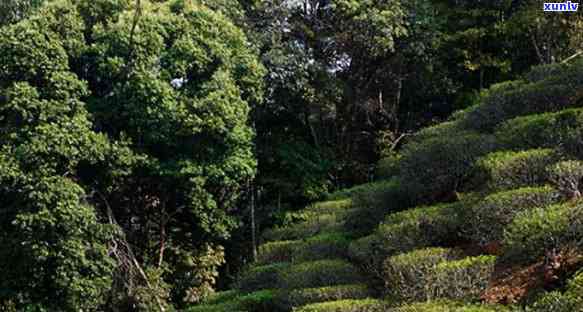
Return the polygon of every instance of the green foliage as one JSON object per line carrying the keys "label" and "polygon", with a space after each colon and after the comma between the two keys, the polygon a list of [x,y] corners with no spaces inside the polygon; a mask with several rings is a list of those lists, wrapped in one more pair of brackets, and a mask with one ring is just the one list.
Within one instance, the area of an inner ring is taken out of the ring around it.
{"label": "green foliage", "polygon": [[258,254],[258,262],[264,264],[274,262],[301,262],[335,258],[346,253],[349,241],[346,235],[337,233],[324,233],[303,240],[289,241],[283,241],[269,242],[260,246]]}
{"label": "green foliage", "polygon": [[567,286],[564,292],[556,291],[549,292],[542,295],[531,307],[527,307],[526,311],[531,312],[537,312],[552,311],[563,312],[578,311],[583,309],[583,273],[581,271],[577,273],[568,281]]}
{"label": "green foliage", "polygon": [[343,300],[320,303],[316,303],[307,305],[296,310],[296,312],[333,312],[337,311],[350,312],[378,312],[387,311],[389,304],[384,302],[380,300],[372,299],[363,299],[359,300]]}
{"label": "green foliage", "polygon": [[476,299],[487,286],[490,276],[494,270],[495,257],[487,256],[471,257],[455,261],[449,261],[460,256],[455,251],[441,248],[431,248],[418,250],[388,258],[384,264],[384,279],[390,296],[400,300],[413,301],[432,300],[441,298],[458,299]]}
{"label": "green foliage", "polygon": [[275,305],[275,299],[277,296],[277,292],[273,290],[264,290],[244,295],[222,302],[208,303],[190,308],[184,311],[191,312],[227,312],[225,311],[234,312],[244,312],[248,311],[261,312],[273,312]]}
{"label": "green foliage", "polygon": [[577,247],[580,243],[580,238],[583,232],[583,226],[581,222],[583,214],[583,207],[579,204],[566,203],[540,208],[530,209],[519,214],[507,228],[504,234],[505,256],[510,259],[521,261],[522,260],[534,260],[554,250],[561,250],[562,248]]}
{"label": "green foliage", "polygon": [[558,159],[558,155],[555,151],[548,149],[536,149],[532,150],[517,152],[497,152],[489,154],[477,161],[477,179],[476,183],[482,183],[487,182],[489,187],[494,190],[505,190],[518,188],[528,186],[535,186],[543,184],[548,181],[547,167]]}
{"label": "green foliage", "polygon": [[370,291],[366,285],[362,284],[350,284],[346,285],[334,286],[293,290],[288,294],[286,294],[286,302],[289,307],[297,307],[309,304],[330,301],[335,301],[351,299],[365,299],[370,297]]}
{"label": "green foliage", "polygon": [[442,204],[426,207],[420,207],[393,214],[388,215],[385,220],[379,227],[376,233],[379,237],[384,249],[387,254],[392,254],[409,251],[421,247],[425,247],[444,244],[451,242],[456,241],[461,224],[457,217],[464,205],[463,203],[454,203],[452,204]]}
{"label": "green foliage", "polygon": [[462,187],[463,183],[471,174],[475,160],[491,151],[495,145],[492,137],[478,134],[461,132],[447,137],[435,137],[422,142],[409,144],[404,147],[401,171],[402,175],[401,179],[406,190],[419,202],[430,202],[437,199],[449,198]]}
{"label": "green foliage", "polygon": [[583,62],[576,62],[562,65],[560,70],[555,70],[552,75],[542,80],[531,82],[520,81],[504,83],[491,89],[477,108],[468,114],[467,118],[463,122],[465,127],[478,130],[491,130],[498,124],[515,117],[539,113],[554,112],[571,107],[576,107],[580,102],[582,98],[578,91],[583,84]]}
{"label": "green foliage", "polygon": [[540,298],[531,306],[527,307],[526,311],[531,312],[544,312],[548,311],[559,312],[565,312],[578,311],[583,308],[583,300],[581,297],[575,296],[571,294],[565,294],[558,291],[552,291],[545,294]]}
{"label": "green foliage", "polygon": [[260,264],[267,264],[275,262],[291,262],[298,245],[299,245],[300,241],[276,241],[272,242],[268,242],[260,246],[258,250],[257,262]]}
{"label": "green foliage", "polygon": [[435,281],[437,284],[435,287],[435,298],[441,298],[476,300],[487,287],[495,267],[496,257],[492,256],[478,256],[476,257],[470,257],[460,260],[439,263],[435,269]]}
{"label": "green foliage", "polygon": [[389,213],[400,211],[410,206],[410,201],[398,180],[393,179],[382,183],[372,184],[368,187],[353,193],[352,202],[354,209],[348,212],[343,228],[357,236],[363,236],[370,233],[379,223],[383,219],[378,216],[383,216]]}
{"label": "green foliage", "polygon": [[352,199],[348,198],[346,199],[342,199],[327,201],[319,202],[314,204],[310,207],[307,210],[322,214],[325,213],[335,213],[344,210],[349,209],[353,206],[352,203]]}
{"label": "green foliage", "polygon": [[493,312],[512,311],[512,309],[500,305],[496,306],[482,305],[470,304],[459,301],[445,300],[439,300],[435,301],[431,301],[423,303],[415,303],[407,305],[401,306],[395,309],[394,312],[435,312],[439,311],[446,312]]}
{"label": "green foliage", "polygon": [[387,258],[383,264],[383,279],[385,283],[386,292],[392,297],[398,300],[403,301],[429,300],[434,298],[435,287],[438,286],[433,279],[437,265],[445,261],[458,257],[457,252],[451,249],[437,248],[429,248],[427,249],[420,249]]}
{"label": "green foliage", "polygon": [[338,216],[335,214],[324,214],[320,215],[308,214],[308,220],[306,221],[289,226],[269,229],[263,233],[263,239],[267,241],[273,241],[292,240],[308,238],[320,233],[331,232],[338,232],[341,228],[341,220],[342,216]]}
{"label": "green foliage", "polygon": [[564,161],[556,164],[547,169],[551,182],[568,198],[577,198],[581,196],[583,177],[583,162],[579,161]]}
{"label": "green foliage", "polygon": [[241,273],[235,285],[235,288],[243,292],[247,292],[247,293],[263,289],[273,289],[280,285],[283,272],[290,266],[288,263],[275,263],[261,266],[254,266],[249,268]]}
{"label": "green foliage", "polygon": [[[42,179],[21,190],[27,190],[25,195],[29,202],[16,202],[11,195],[2,207],[5,213],[0,232],[0,244],[4,247],[0,251],[0,274],[4,277],[0,281],[0,300],[11,299],[19,306],[37,303],[47,309],[59,309],[65,311],[74,311],[80,307],[88,311],[97,311],[99,306],[104,303],[108,291],[111,286],[114,263],[108,256],[107,239],[115,233],[115,228],[100,224],[94,210],[83,202],[84,192],[77,184],[66,178],[53,177]],[[17,213],[10,208],[17,208]]]}
{"label": "green foliage", "polygon": [[341,260],[318,260],[320,261],[306,262],[293,265],[285,269],[281,274],[281,280],[280,287],[285,289],[312,288],[356,283],[362,281],[362,276],[354,266],[348,262]]}
{"label": "green foliage", "polygon": [[554,148],[558,146],[569,155],[580,157],[583,153],[583,143],[580,139],[582,129],[580,125],[583,119],[582,110],[578,109],[569,109],[556,113],[546,113],[521,117],[510,120],[502,124],[496,131],[496,136],[501,146],[511,149],[546,148]]}
{"label": "green foliage", "polygon": [[489,195],[482,200],[471,206],[465,221],[467,225],[464,229],[464,234],[474,242],[484,245],[493,242],[502,241],[505,227],[509,225],[518,214],[524,211],[538,207],[545,207],[558,202],[562,199],[559,192],[548,186],[542,187],[529,187],[513,190],[501,192]]}
{"label": "green foliage", "polygon": [[377,179],[381,179],[381,180],[394,178],[399,175],[400,171],[400,164],[402,156],[398,154],[394,154],[383,158],[379,160],[377,164],[375,173]]}
{"label": "green foliage", "polygon": [[27,17],[32,11],[43,3],[43,0],[4,0],[0,5],[0,26],[6,25],[10,24],[15,23]]}
{"label": "green foliage", "polygon": [[369,273],[382,278],[383,262],[389,256],[413,250],[419,248],[443,245],[458,241],[461,230],[460,213],[463,206],[460,202],[452,204],[444,204],[427,207],[420,207],[388,215],[385,220],[378,228],[374,234],[352,242],[349,247],[349,256]]}

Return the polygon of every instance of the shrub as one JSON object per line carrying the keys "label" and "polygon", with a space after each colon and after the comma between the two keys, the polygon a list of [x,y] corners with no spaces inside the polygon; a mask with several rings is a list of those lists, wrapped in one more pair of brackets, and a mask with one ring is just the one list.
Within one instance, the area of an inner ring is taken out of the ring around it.
{"label": "shrub", "polygon": [[515,117],[538,113],[559,111],[571,107],[577,107],[583,97],[578,91],[583,87],[583,67],[579,64],[564,65],[561,69],[553,72],[554,76],[532,82],[523,81],[509,82],[498,85],[487,91],[480,105],[468,115],[462,123],[465,127],[482,131],[493,129],[496,125],[504,121]]}
{"label": "shrub", "polygon": [[345,234],[337,233],[326,233],[315,236],[297,244],[293,254],[292,261],[295,262],[310,261],[336,258],[341,257],[346,255],[347,249],[350,242],[348,238]]}
{"label": "shrub", "polygon": [[539,299],[530,307],[525,310],[528,312],[546,312],[550,311],[555,312],[568,312],[579,311],[583,310],[583,301],[581,297],[578,297],[570,293],[562,293],[558,291],[553,291],[546,294]]}
{"label": "shrub", "polygon": [[353,198],[356,194],[369,192],[371,189],[375,189],[384,188],[384,186],[391,183],[390,181],[379,181],[371,183],[358,185],[351,188],[345,189],[340,190],[328,195],[326,199],[330,201],[336,200],[347,199]]}
{"label": "shrub", "polygon": [[542,187],[529,187],[497,193],[488,196],[471,207],[470,212],[467,217],[467,226],[465,226],[465,234],[473,241],[482,245],[498,241],[502,241],[505,227],[510,224],[516,215],[522,211],[538,207],[544,207],[559,202],[561,198],[560,194],[554,188],[547,186]]}
{"label": "shrub", "polygon": [[329,232],[338,232],[342,227],[342,223],[336,214],[324,214],[320,215],[314,214],[310,214],[308,220],[300,223],[289,226],[269,229],[263,233],[263,239],[266,241],[274,241],[295,240],[310,237],[318,233]]}
{"label": "shrub", "polygon": [[510,149],[546,148],[559,146],[569,154],[576,156],[583,156],[583,143],[581,136],[583,133],[583,109],[569,109],[556,113],[548,113],[521,117],[510,120],[502,124],[496,131],[496,136],[500,145],[505,148]]}
{"label": "shrub", "polygon": [[352,201],[350,197],[345,199],[333,200],[329,201],[319,202],[312,205],[307,210],[322,214],[332,213],[337,213],[352,208]]}
{"label": "shrub", "polygon": [[351,242],[348,249],[348,255],[350,259],[361,267],[363,271],[368,273],[374,279],[368,282],[372,285],[376,282],[380,285],[382,285],[382,264],[386,257],[386,253],[382,249],[382,244],[378,235],[373,234]]}
{"label": "shrub", "polygon": [[375,229],[382,219],[384,215],[393,212],[401,211],[409,206],[409,201],[401,186],[401,183],[397,179],[393,179],[385,183],[379,184],[375,184],[364,191],[353,194],[353,207],[356,207],[348,213],[344,226],[345,230],[357,236],[363,236],[371,233]]}
{"label": "shrub", "polygon": [[275,288],[279,285],[282,272],[289,267],[289,263],[275,263],[267,265],[252,267],[250,269],[244,270],[237,280],[235,287],[243,292],[250,292],[262,289],[266,289]]}
{"label": "shrub", "polygon": [[534,186],[543,184],[548,180],[547,167],[558,159],[557,153],[549,149],[535,149],[531,150],[518,152],[498,152],[492,153],[478,160],[476,165],[477,169],[477,176],[481,182],[487,181],[490,188],[497,190],[504,190],[517,188],[525,186]]}
{"label": "shrub", "polygon": [[376,175],[376,179],[384,180],[393,178],[399,175],[400,171],[400,163],[402,156],[398,154],[394,154],[380,159],[377,164],[375,173]]}
{"label": "shrub", "polygon": [[267,264],[277,262],[291,262],[293,257],[294,252],[297,248],[299,241],[277,241],[275,242],[269,242],[261,245],[258,250],[257,259],[257,264]]}
{"label": "shrub", "polygon": [[583,177],[583,162],[579,161],[562,161],[549,168],[549,173],[550,179],[557,188],[568,198],[578,198],[581,196]]}
{"label": "shrub", "polygon": [[579,203],[574,205],[569,203],[550,206],[543,208],[537,208],[525,211],[519,214],[507,228],[504,234],[505,256],[510,259],[525,260],[534,260],[549,251],[555,250],[559,250],[564,247],[578,247],[580,240],[583,235],[583,206]]}
{"label": "shrub", "polygon": [[214,293],[210,295],[202,301],[203,303],[207,305],[224,303],[228,301],[231,301],[241,294],[236,290],[230,290],[226,291],[223,291]]}
{"label": "shrub", "polygon": [[397,300],[411,301],[422,300],[430,300],[433,296],[434,286],[432,281],[435,270],[439,263],[458,257],[458,253],[450,249],[438,248],[429,248],[427,249],[421,249],[387,258],[384,263],[384,277],[385,285],[390,296]]}
{"label": "shrub", "polygon": [[412,143],[404,146],[401,173],[404,189],[418,202],[430,202],[437,200],[450,199],[455,192],[460,190],[464,182],[471,175],[475,160],[491,151],[495,146],[493,137],[466,132],[462,132],[452,136],[432,138],[419,143]]}
{"label": "shrub", "polygon": [[380,225],[376,232],[382,245],[381,248],[386,255],[409,251],[417,248],[443,244],[457,241],[460,230],[460,223],[457,216],[463,203],[455,203],[451,204],[442,204],[426,207],[421,207],[393,214],[387,216],[385,221]]}
{"label": "shrub", "polygon": [[286,302],[288,307],[296,307],[308,304],[329,301],[335,301],[349,299],[365,299],[370,297],[370,292],[367,286],[363,284],[351,284],[347,285],[333,286],[326,287],[303,289],[293,290],[287,295]]}
{"label": "shrub", "polygon": [[360,274],[356,268],[348,262],[341,260],[318,260],[320,261],[307,262],[291,266],[282,272],[280,284],[280,288],[285,289],[312,288],[345,284],[349,284],[361,281],[362,279]]}
{"label": "shrub", "polygon": [[277,295],[277,292],[273,290],[262,290],[252,293],[233,298],[227,301],[212,304],[208,303],[190,308],[186,311],[191,312],[227,312],[225,311],[234,312],[244,312],[248,311],[261,312],[273,312],[276,306],[275,303],[275,299]]}
{"label": "shrub", "polygon": [[462,302],[446,300],[439,300],[437,301],[432,301],[421,303],[417,303],[406,305],[396,308],[395,308],[393,312],[495,312],[510,311],[510,309],[504,306],[498,305],[494,306],[469,304]]}
{"label": "shrub", "polygon": [[435,269],[434,286],[435,298],[464,299],[477,299],[486,288],[488,286],[490,278],[494,270],[496,259],[494,256],[479,256],[477,257],[470,257],[460,260],[439,263]]}
{"label": "shrub", "polygon": [[388,310],[388,304],[380,300],[372,299],[364,299],[360,300],[344,300],[320,303],[318,303],[307,305],[296,310],[293,311],[297,312],[336,312],[340,311],[345,312],[384,312]]}

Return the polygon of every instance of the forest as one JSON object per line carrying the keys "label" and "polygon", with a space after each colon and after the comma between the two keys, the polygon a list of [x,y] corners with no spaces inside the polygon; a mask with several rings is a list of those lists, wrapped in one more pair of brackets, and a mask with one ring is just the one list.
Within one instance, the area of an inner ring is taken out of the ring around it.
{"label": "forest", "polygon": [[246,312],[583,312],[583,12],[571,1],[566,12],[550,12],[542,1],[529,0],[0,0],[0,312],[123,312],[127,311]]}

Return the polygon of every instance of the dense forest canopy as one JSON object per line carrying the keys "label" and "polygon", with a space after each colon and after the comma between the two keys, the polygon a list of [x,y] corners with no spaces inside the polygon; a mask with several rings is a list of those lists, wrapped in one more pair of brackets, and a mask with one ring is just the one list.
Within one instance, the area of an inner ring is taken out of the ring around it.
{"label": "dense forest canopy", "polygon": [[[387,210],[373,207],[398,205],[397,211],[423,204],[462,201],[470,168],[478,158],[495,150],[501,140],[495,134],[500,122],[529,113],[544,113],[546,109],[519,111],[522,104],[499,107],[507,95],[517,93],[508,103],[530,100],[527,90],[553,90],[555,98],[542,93],[541,98],[556,100],[558,106],[578,107],[581,95],[578,67],[563,69],[583,54],[583,18],[579,12],[546,14],[537,0],[468,1],[434,0],[0,0],[0,268],[0,311],[164,311],[182,309],[205,300],[218,288],[225,288],[248,262],[257,261],[258,233],[273,226],[285,226],[313,215],[295,211],[313,201],[334,198],[333,192],[362,183],[401,177],[373,187],[383,195],[378,198],[357,191],[349,194],[369,209],[348,222],[355,234],[370,234]],[[445,122],[418,132],[421,128]]]}

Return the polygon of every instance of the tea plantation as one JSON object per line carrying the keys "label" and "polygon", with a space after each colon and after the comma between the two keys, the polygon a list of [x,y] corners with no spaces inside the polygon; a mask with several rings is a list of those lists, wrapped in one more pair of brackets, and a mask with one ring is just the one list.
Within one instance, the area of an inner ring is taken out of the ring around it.
{"label": "tea plantation", "polygon": [[377,182],[332,194],[327,201],[315,203],[304,209],[302,221],[289,226],[271,229],[263,233],[257,261],[242,272],[231,290],[217,293],[200,305],[191,307],[188,312],[233,311],[359,312],[386,311],[404,312],[443,311],[583,311],[583,228],[583,83],[583,60],[569,63],[538,67],[520,80],[496,85],[484,92],[478,105],[457,113],[447,122],[422,130],[408,141],[398,157],[383,160],[379,165]]}

